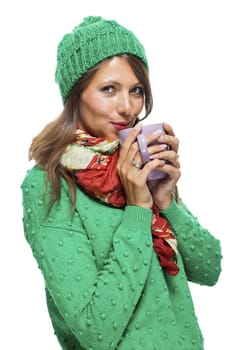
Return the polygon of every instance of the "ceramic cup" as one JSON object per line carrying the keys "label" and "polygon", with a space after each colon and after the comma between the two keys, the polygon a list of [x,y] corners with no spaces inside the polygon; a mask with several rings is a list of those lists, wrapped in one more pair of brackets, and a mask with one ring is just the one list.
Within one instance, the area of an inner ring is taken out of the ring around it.
{"label": "ceramic cup", "polygon": [[[161,134],[165,134],[165,132],[162,123],[158,123],[154,124],[144,125],[140,133],[137,137],[137,140],[142,158],[143,164],[146,164],[149,160],[150,162],[150,158],[146,141],[146,135],[151,134],[157,131],[157,130],[161,130]],[[148,177],[148,181],[160,179],[164,178],[167,175],[159,169],[156,169],[152,170]],[[119,138],[123,143],[125,139],[129,133],[132,128],[129,128],[119,131]],[[157,144],[156,140],[155,142],[151,144]]]}

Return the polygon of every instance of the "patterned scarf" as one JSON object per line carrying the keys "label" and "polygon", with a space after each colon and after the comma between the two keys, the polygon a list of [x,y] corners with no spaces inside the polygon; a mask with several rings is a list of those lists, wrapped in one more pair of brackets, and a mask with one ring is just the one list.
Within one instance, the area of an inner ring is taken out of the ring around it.
{"label": "patterned scarf", "polygon": [[[127,204],[123,188],[117,173],[116,165],[118,160],[120,141],[118,140],[113,141],[106,138],[99,138],[93,137],[81,130],[77,130],[74,143],[68,145],[61,159],[61,163],[74,177],[76,183],[88,194],[110,205],[117,207],[123,207]],[[159,210],[154,204],[152,208],[153,213],[152,218],[152,234],[153,246],[162,267],[168,274],[175,276],[179,271],[177,264],[177,241],[167,220],[160,216]]]}

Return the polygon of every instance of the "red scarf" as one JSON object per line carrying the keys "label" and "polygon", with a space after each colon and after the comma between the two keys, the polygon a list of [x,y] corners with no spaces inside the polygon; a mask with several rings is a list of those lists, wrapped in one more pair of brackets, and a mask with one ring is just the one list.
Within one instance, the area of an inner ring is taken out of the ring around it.
{"label": "red scarf", "polygon": [[[118,176],[116,167],[119,154],[119,141],[112,141],[105,138],[99,138],[93,137],[80,130],[77,130],[75,142],[67,147],[60,161],[66,169],[72,173],[77,184],[89,194],[111,205],[118,207],[125,207],[126,201],[124,191]],[[153,213],[152,218],[152,234],[153,246],[162,267],[168,274],[175,276],[179,271],[177,263],[177,241],[167,220],[160,216],[159,210],[154,204],[152,208]]]}

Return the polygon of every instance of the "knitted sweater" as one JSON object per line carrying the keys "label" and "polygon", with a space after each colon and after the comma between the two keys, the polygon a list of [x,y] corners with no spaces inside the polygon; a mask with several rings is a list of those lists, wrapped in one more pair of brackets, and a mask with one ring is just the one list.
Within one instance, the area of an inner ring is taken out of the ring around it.
{"label": "knitted sweater", "polygon": [[127,206],[123,209],[113,208],[97,201],[77,188],[76,210],[72,217],[68,187],[65,181],[62,181],[61,199],[55,203],[48,215],[49,189],[44,196],[45,182],[45,172],[36,166],[27,173],[22,185],[24,217],[23,219],[25,235],[44,277],[48,309],[55,332],[62,349],[67,350],[75,349],[102,350],[203,350],[203,339],[197,321],[187,280],[206,285],[214,285],[217,281],[220,271],[221,254],[219,241],[203,228],[183,204],[177,204],[174,200],[169,207],[161,213],[170,223],[177,238],[179,251],[178,260],[180,271],[176,277],[164,273],[152,246],[151,229],[152,211],[147,209],[135,206]]}

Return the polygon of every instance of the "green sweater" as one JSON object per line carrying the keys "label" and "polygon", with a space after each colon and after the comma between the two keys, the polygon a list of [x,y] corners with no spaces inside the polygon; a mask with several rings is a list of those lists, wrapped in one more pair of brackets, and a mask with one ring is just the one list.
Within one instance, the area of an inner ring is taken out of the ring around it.
{"label": "green sweater", "polygon": [[175,201],[161,213],[170,223],[178,240],[179,255],[178,260],[180,271],[177,276],[173,277],[163,272],[152,246],[151,229],[152,211],[136,206],[127,206],[123,209],[114,208],[98,202],[77,188],[76,211],[72,217],[68,187],[65,181],[62,182],[61,198],[52,208],[48,215],[49,189],[44,197],[45,172],[35,166],[27,174],[22,184],[24,217],[23,217],[25,236],[44,277],[48,309],[53,326],[61,347],[66,350],[77,349],[100,350],[203,350],[203,339],[196,318],[187,280],[206,285],[212,285],[216,283],[221,270],[220,264],[221,260],[220,242],[201,226],[183,204],[178,205]]}

